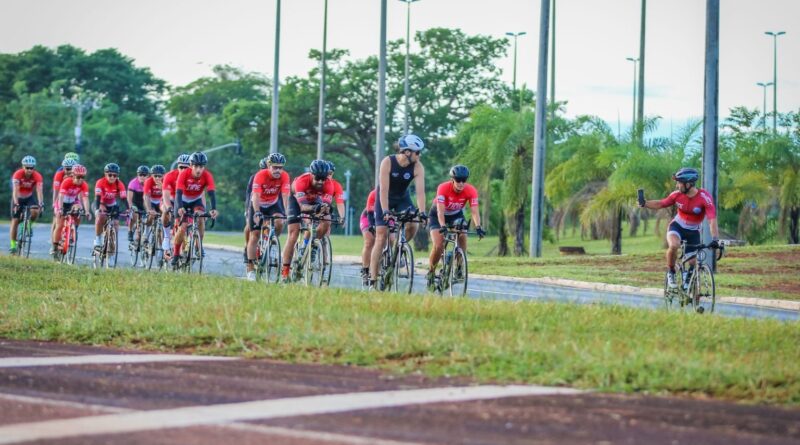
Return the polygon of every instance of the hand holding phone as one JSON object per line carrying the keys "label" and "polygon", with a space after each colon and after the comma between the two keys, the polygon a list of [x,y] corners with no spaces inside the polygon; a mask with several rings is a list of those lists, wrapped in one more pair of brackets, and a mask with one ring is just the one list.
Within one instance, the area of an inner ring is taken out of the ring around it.
{"label": "hand holding phone", "polygon": [[638,192],[638,203],[640,207],[644,207],[646,202],[645,199],[644,194],[644,190],[642,189],[638,189],[637,194]]}

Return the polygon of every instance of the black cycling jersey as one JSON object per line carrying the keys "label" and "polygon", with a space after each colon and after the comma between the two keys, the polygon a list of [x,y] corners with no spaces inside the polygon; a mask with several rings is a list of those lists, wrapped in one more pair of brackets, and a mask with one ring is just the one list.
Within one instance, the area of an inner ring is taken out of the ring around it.
{"label": "black cycling jersey", "polygon": [[415,163],[413,162],[402,168],[396,158],[398,155],[390,155],[389,158],[391,163],[391,167],[389,179],[389,184],[388,197],[393,200],[402,198],[407,195],[407,191],[410,184],[414,178]]}

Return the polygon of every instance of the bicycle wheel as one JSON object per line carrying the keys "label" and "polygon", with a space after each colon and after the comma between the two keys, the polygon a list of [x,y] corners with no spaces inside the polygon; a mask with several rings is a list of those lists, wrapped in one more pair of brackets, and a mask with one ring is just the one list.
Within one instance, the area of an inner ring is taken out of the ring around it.
{"label": "bicycle wheel", "polygon": [[298,282],[304,280],[305,265],[304,261],[305,259],[304,241],[301,234],[296,243],[295,246],[290,264],[290,268],[289,281],[294,282]]}
{"label": "bicycle wheel", "polygon": [[691,303],[697,313],[714,313],[716,296],[715,293],[715,283],[713,273],[708,265],[702,264],[696,268],[694,273],[690,281],[690,289]]}
{"label": "bicycle wheel", "polygon": [[309,250],[305,263],[305,284],[309,286],[322,286],[322,267],[323,259],[322,242],[318,239],[313,239],[307,247]]}
{"label": "bicycle wheel", "polygon": [[141,223],[141,219],[133,226],[133,240],[128,243],[128,247],[131,267],[135,268],[139,262],[139,257],[141,252],[142,234]]}
{"label": "bicycle wheel", "polygon": [[321,240],[322,250],[322,285],[329,286],[331,280],[333,263],[332,256],[332,244],[330,239],[327,235]]}
{"label": "bicycle wheel", "polygon": [[265,278],[265,282],[270,283],[278,283],[280,279],[281,259],[280,241],[276,236],[272,236],[269,240],[267,251],[267,260]]}
{"label": "bicycle wheel", "polygon": [[397,292],[411,293],[413,289],[414,269],[414,264],[413,251],[408,243],[404,243],[399,247],[398,256],[394,265],[394,275],[393,279],[394,283],[394,290]]}
{"label": "bicycle wheel", "polygon": [[105,257],[105,267],[108,269],[112,268],[116,268],[118,257],[119,251],[118,234],[116,229],[112,226],[109,230],[107,234],[107,239]]}
{"label": "bicycle wheel", "polygon": [[382,291],[391,289],[394,277],[392,271],[392,255],[391,253],[392,245],[390,244],[383,249],[377,277],[377,283],[378,289]]}
{"label": "bicycle wheel", "polygon": [[[266,274],[268,263],[268,242],[262,233],[257,246],[257,257],[255,266],[256,280],[259,281],[266,281]],[[251,233],[251,236],[255,235]]]}
{"label": "bicycle wheel", "polygon": [[21,236],[22,237],[18,236],[18,255],[28,258],[30,255],[31,244],[32,238],[32,223],[30,219],[29,213],[26,209],[25,215],[22,226],[22,231]]}
{"label": "bicycle wheel", "polygon": [[190,242],[188,268],[188,272],[193,273],[202,274],[203,270],[203,261],[204,259],[202,255],[202,240],[198,231],[194,231]]}
{"label": "bicycle wheel", "polygon": [[74,265],[76,261],[77,245],[78,236],[77,229],[78,228],[73,225],[70,226],[69,234],[67,239],[68,247],[64,256],[66,258],[66,262],[71,265]]}
{"label": "bicycle wheel", "polygon": [[150,255],[151,253],[149,248],[151,244],[152,232],[152,226],[145,226],[141,234],[140,243],[140,258],[139,265],[143,268],[147,268],[149,264]]}
{"label": "bicycle wheel", "polygon": [[457,247],[453,250],[452,261],[450,269],[449,283],[450,293],[451,296],[465,296],[466,294],[468,282],[468,265],[466,253],[461,248]]}

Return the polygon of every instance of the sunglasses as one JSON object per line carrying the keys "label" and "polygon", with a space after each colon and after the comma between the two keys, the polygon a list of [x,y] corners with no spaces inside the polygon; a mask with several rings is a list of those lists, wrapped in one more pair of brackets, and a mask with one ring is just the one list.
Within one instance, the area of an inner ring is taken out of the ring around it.
{"label": "sunglasses", "polygon": [[34,167],[24,167],[24,170],[34,170]]}
{"label": "sunglasses", "polygon": [[184,165],[180,165],[176,168],[178,168],[178,170],[182,170],[188,168],[188,166]]}
{"label": "sunglasses", "polygon": [[81,180],[85,178],[85,176],[75,176],[74,179],[79,180]]}
{"label": "sunglasses", "polygon": [[138,174],[139,177],[146,177],[149,175],[145,174]]}
{"label": "sunglasses", "polygon": [[281,165],[273,165],[269,167],[274,170],[282,170],[283,168],[283,166]]}
{"label": "sunglasses", "polygon": [[160,179],[164,176],[162,175],[153,175],[152,177],[155,179]]}
{"label": "sunglasses", "polygon": [[328,177],[327,175],[325,176],[320,177],[318,176],[314,176],[314,180],[320,182],[322,182],[329,178]]}
{"label": "sunglasses", "polygon": [[106,176],[110,178],[115,178],[119,176],[116,174],[107,173]]}
{"label": "sunglasses", "polygon": [[463,183],[467,182],[467,179],[465,178],[453,178],[454,181],[458,183]]}

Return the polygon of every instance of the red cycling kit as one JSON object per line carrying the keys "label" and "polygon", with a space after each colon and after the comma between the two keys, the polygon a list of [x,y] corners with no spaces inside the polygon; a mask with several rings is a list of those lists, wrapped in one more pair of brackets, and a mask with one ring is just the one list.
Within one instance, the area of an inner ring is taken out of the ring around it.
{"label": "red cycling kit", "polygon": [[345,203],[343,187],[342,186],[339,182],[334,179],[331,178],[330,181],[332,181],[334,188],[334,193],[333,195],[337,204],[343,204]]}
{"label": "red cycling kit", "polygon": [[335,193],[335,189],[332,181],[329,177],[324,180],[322,187],[318,189],[313,186],[313,175],[310,173],[304,173],[296,178],[292,184],[292,190],[295,192],[290,196],[288,212],[290,216],[287,222],[293,224],[300,222],[299,214],[301,213],[300,208],[300,204],[311,205],[319,202],[329,204],[331,203]]}
{"label": "red cycling kit", "polygon": [[89,192],[88,184],[85,180],[79,185],[75,184],[72,177],[67,177],[61,184],[59,190],[59,200],[56,204],[61,209],[61,201],[63,201],[63,205],[62,212],[65,213],[69,212],[74,205],[79,203],[81,198],[88,198]]}
{"label": "red cycling kit", "polygon": [[153,207],[157,207],[160,203],[162,198],[163,193],[162,189],[163,181],[161,186],[157,184],[153,177],[148,177],[144,184],[143,191],[144,196],[147,197],[149,196],[150,201]]}
{"label": "red cycling kit", "polygon": [[30,176],[26,178],[24,169],[18,169],[12,176],[12,182],[14,185],[18,185],[19,189],[17,193],[17,198],[22,199],[26,199],[32,197],[35,187],[39,184],[43,184],[43,178],[40,173],[34,170]]}
{"label": "red cycling kit", "polygon": [[694,197],[690,197],[686,194],[676,191],[672,193],[666,198],[660,201],[661,207],[669,207],[676,204],[677,210],[677,216],[672,220],[686,230],[699,230],[702,223],[705,217],[712,219],[716,218],[716,210],[711,195],[703,189],[697,189],[698,193]]}
{"label": "red cycling kit", "polygon": [[[203,207],[202,199],[204,191],[215,191],[215,186],[213,176],[209,170],[204,169],[198,177],[195,177],[191,168],[187,168],[180,172],[176,181],[175,190],[182,192],[181,203],[176,203],[175,207],[181,206],[190,211],[194,208]],[[212,199],[212,206],[214,205]]]}
{"label": "red cycling kit", "polygon": [[444,213],[445,223],[449,224],[460,218],[463,218],[463,209],[468,204],[473,209],[478,206],[478,193],[474,186],[465,183],[464,187],[460,193],[455,191],[451,181],[447,181],[438,186],[436,195],[429,213],[429,228],[432,230],[441,228],[438,219],[438,208],[437,203],[442,203],[444,207]]}
{"label": "red cycling kit", "polygon": [[121,180],[118,179],[111,184],[107,179],[108,178],[103,177],[96,182],[95,187],[95,196],[99,198],[99,203],[107,207],[117,206],[117,198],[126,199],[126,192],[125,187]]}
{"label": "red cycling kit", "polygon": [[367,200],[365,209],[362,212],[360,219],[360,228],[362,233],[375,227],[375,223],[374,218],[374,211],[376,196],[376,189],[373,189],[369,194]]}
{"label": "red cycling kit", "polygon": [[[271,171],[268,169],[258,171],[254,177],[253,182],[252,191],[258,195],[259,206],[265,208],[280,202],[282,195],[290,193],[290,176],[286,171],[282,171],[279,178],[274,178]],[[279,204],[282,209],[282,202]]]}

